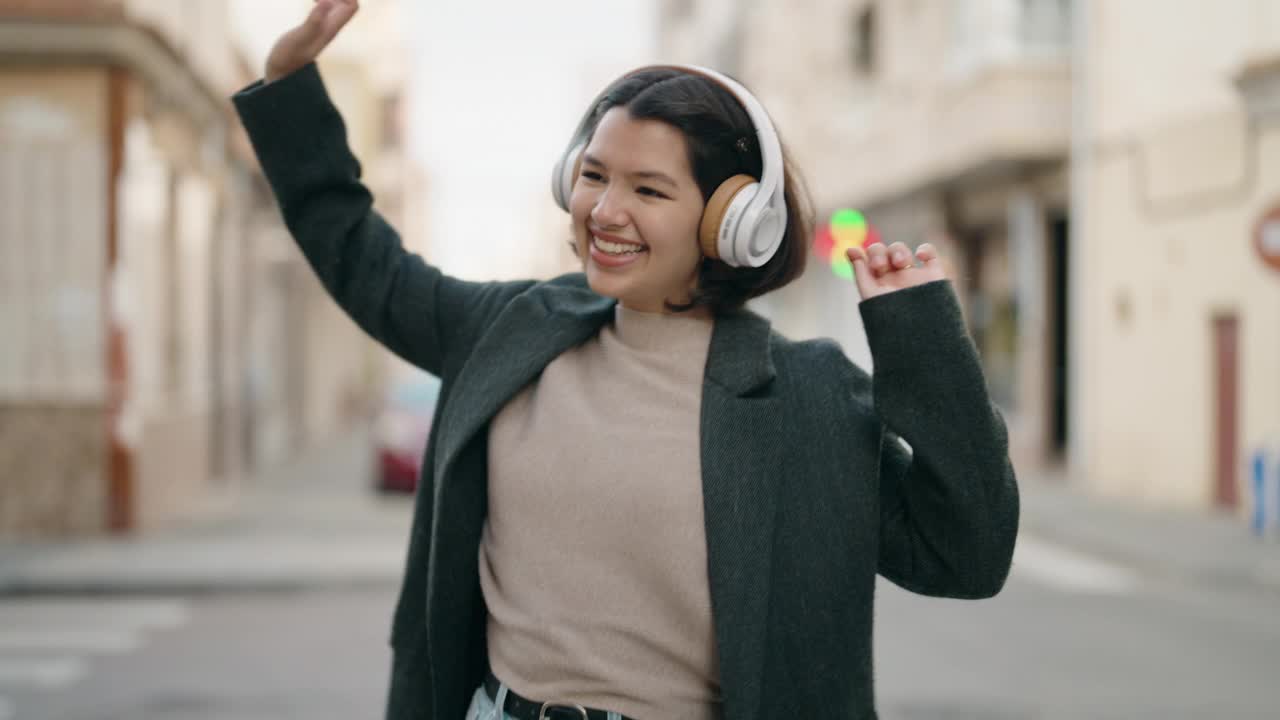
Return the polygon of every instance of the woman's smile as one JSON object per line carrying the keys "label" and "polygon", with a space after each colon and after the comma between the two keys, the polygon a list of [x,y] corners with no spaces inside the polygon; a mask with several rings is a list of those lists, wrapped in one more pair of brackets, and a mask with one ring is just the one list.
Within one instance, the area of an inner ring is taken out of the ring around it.
{"label": "woman's smile", "polygon": [[596,231],[590,231],[591,244],[590,253],[593,260],[604,267],[621,267],[631,263],[649,251],[646,245]]}

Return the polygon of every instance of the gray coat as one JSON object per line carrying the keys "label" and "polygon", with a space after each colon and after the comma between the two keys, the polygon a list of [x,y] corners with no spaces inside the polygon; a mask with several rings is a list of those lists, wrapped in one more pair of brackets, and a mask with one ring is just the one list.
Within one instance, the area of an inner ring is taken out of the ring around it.
{"label": "gray coat", "polygon": [[[987,598],[1001,590],[1010,567],[1018,520],[1018,495],[1003,422],[988,397],[981,368],[949,281],[938,281],[860,303],[876,370],[873,380],[829,341],[791,342],[771,330],[768,321],[746,310],[717,315],[704,376],[700,439],[710,591],[727,720],[808,717],[875,718],[871,649],[876,574],[920,594],[961,598]],[[334,300],[371,336],[408,361],[441,378],[442,388],[418,492],[403,586],[391,629],[393,665],[387,718],[459,720],[486,669],[485,608],[479,585],[477,555],[486,508],[488,424],[497,411],[559,354],[594,336],[612,317],[614,301],[591,292],[580,272],[545,282],[473,283],[450,278],[403,249],[396,234],[375,211],[346,142],[344,126],[313,65],[266,87],[254,84],[233,98],[293,235]]]}

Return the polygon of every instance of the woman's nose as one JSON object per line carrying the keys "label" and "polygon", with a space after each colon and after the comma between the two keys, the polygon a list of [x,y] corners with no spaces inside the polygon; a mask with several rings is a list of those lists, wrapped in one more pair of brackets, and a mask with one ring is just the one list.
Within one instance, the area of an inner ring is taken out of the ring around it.
{"label": "woman's nose", "polygon": [[591,211],[591,219],[598,225],[605,227],[615,227],[627,224],[627,214],[625,208],[618,198],[616,193],[611,190],[607,190],[601,193]]}

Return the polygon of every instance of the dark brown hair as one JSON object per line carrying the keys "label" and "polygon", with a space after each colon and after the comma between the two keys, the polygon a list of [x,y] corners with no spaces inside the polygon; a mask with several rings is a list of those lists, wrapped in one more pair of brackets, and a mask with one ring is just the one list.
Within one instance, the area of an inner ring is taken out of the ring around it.
{"label": "dark brown hair", "polygon": [[[613,107],[624,107],[635,120],[659,120],[681,131],[687,142],[690,166],[705,203],[724,180],[742,173],[758,179],[762,174],[762,159],[755,130],[748,114],[732,93],[711,78],[673,68],[652,68],[633,73],[617,81],[605,91],[582,123],[578,135],[589,140],[602,116]],[[717,313],[742,307],[748,300],[782,287],[803,274],[808,252],[812,210],[797,173],[784,150],[784,196],[788,217],[786,230],[776,254],[760,268],[734,267],[720,260],[704,257],[699,268],[697,285],[688,304],[679,305],[666,301],[667,309],[678,312],[707,306]]]}

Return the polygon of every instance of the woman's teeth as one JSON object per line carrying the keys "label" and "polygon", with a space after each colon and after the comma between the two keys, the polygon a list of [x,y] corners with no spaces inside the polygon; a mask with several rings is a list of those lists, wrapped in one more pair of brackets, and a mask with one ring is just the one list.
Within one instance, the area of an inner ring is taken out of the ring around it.
{"label": "woman's teeth", "polygon": [[592,235],[592,241],[596,248],[608,254],[618,255],[637,254],[645,251],[645,247],[628,243],[616,243],[608,241]]}

